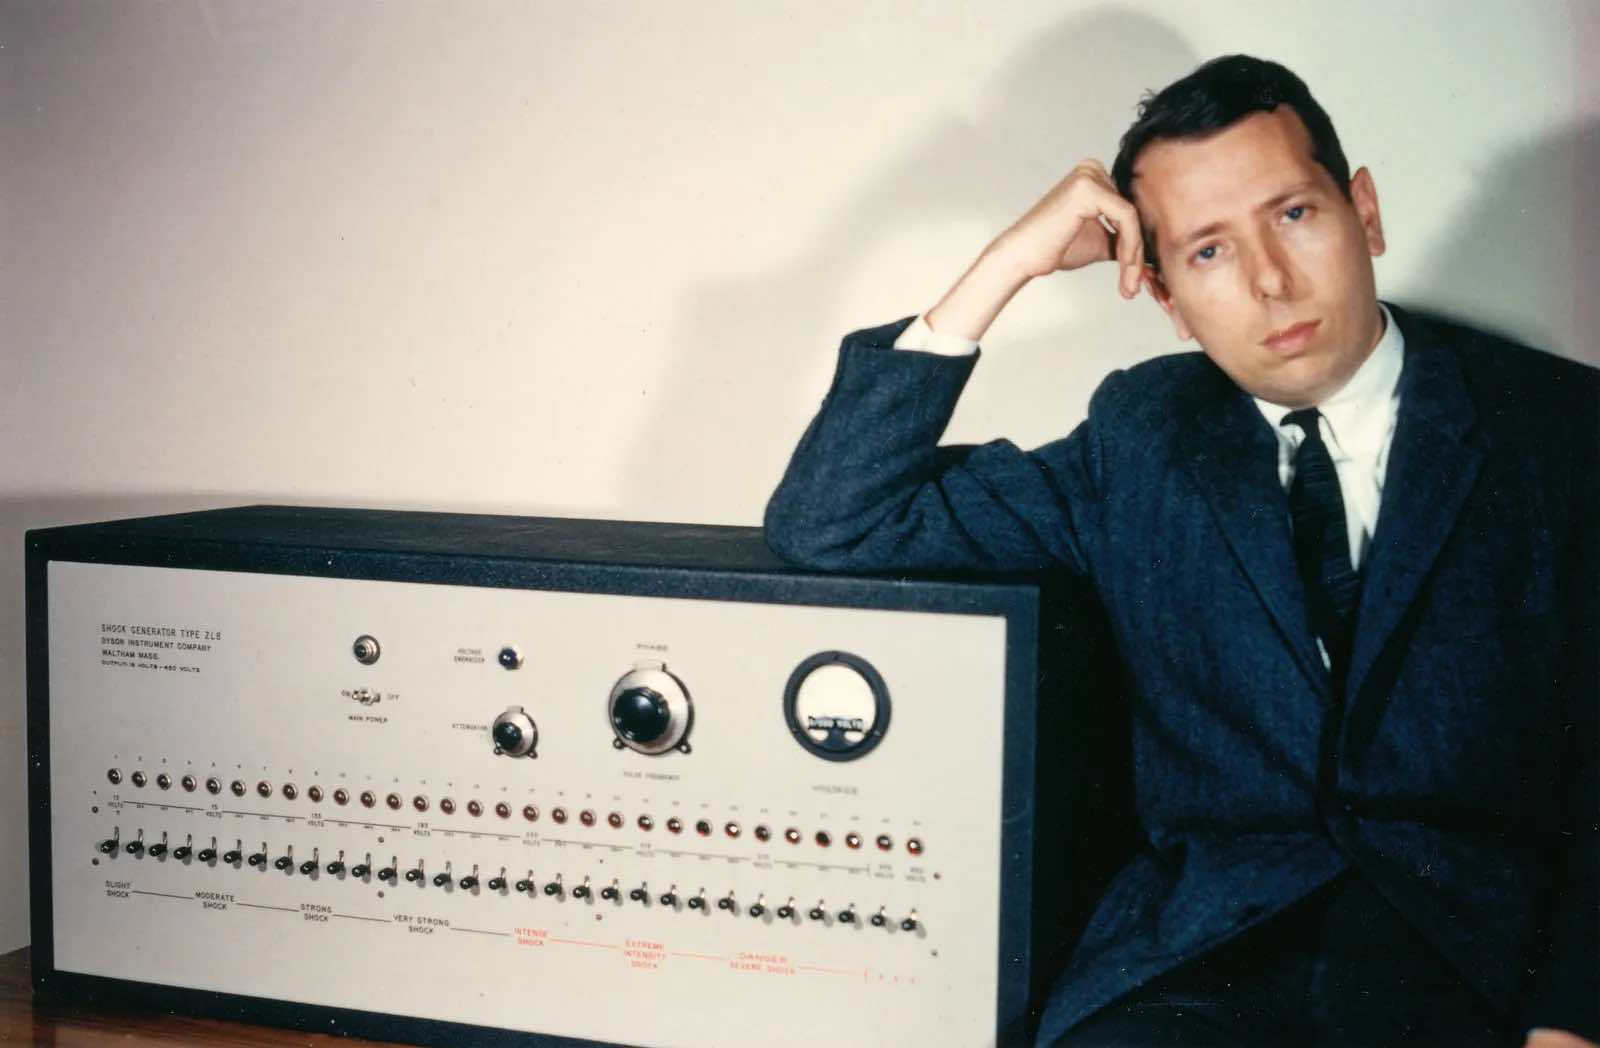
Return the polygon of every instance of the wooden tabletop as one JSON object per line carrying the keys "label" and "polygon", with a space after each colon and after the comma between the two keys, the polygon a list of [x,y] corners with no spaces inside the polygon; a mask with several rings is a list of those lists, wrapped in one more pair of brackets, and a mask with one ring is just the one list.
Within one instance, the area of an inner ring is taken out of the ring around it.
{"label": "wooden tabletop", "polygon": [[24,948],[0,957],[0,1045],[48,1045],[63,1048],[165,1048],[194,1044],[211,1048],[253,1048],[260,1046],[325,1046],[329,1048],[356,1048],[393,1045],[382,1042],[158,1013],[122,1012],[34,1002],[30,985],[29,950]]}

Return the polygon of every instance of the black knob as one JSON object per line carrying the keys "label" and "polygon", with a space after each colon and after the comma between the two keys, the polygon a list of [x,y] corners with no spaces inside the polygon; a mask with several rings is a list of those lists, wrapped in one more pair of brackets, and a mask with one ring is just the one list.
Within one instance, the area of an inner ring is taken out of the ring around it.
{"label": "black knob", "polygon": [[377,875],[380,881],[389,882],[395,881],[398,871],[393,865],[380,870]]}
{"label": "black knob", "polygon": [[192,847],[187,845],[178,847],[173,850],[173,856],[175,860],[182,861],[187,861],[193,852]]}
{"label": "black knob", "polygon": [[119,841],[115,838],[105,840],[99,844],[98,849],[101,853],[109,855],[115,853],[119,846]]}
{"label": "black knob", "polygon": [[[634,901],[642,902],[647,899],[647,891],[642,887],[630,890],[630,899]],[[662,900],[665,901],[665,895]]]}
{"label": "black knob", "polygon": [[127,854],[138,856],[143,852],[144,848],[142,841],[138,840],[133,840],[124,845],[124,849]]}
{"label": "black knob", "polygon": [[292,857],[286,855],[280,857],[274,861],[274,867],[279,870],[286,870],[293,866],[293,862]]}
{"label": "black knob", "polygon": [[493,740],[498,748],[507,752],[513,751],[522,743],[524,736],[522,729],[517,725],[508,720],[496,724],[492,733]]}
{"label": "black knob", "polygon": [[558,894],[563,890],[559,882],[550,882],[545,885],[544,890],[545,894],[553,897]]}
{"label": "black knob", "polygon": [[808,911],[809,918],[815,921],[820,921],[824,919],[826,912],[819,906]]}
{"label": "black knob", "polygon": [[689,899],[687,904],[689,908],[697,910],[703,908],[705,903],[703,896],[698,895]]}
{"label": "black knob", "polygon": [[667,731],[672,713],[662,695],[651,688],[641,686],[627,689],[617,696],[612,705],[612,723],[619,734],[633,742],[648,743],[656,741]]}
{"label": "black knob", "polygon": [[479,880],[476,876],[468,875],[459,880],[458,885],[461,889],[469,891],[474,889],[478,886]]}
{"label": "black knob", "polygon": [[532,881],[528,879],[519,879],[514,886],[516,891],[520,893],[526,893],[532,891],[534,886]]}
{"label": "black knob", "polygon": [[158,858],[165,854],[167,850],[167,845],[159,842],[150,846],[147,853],[153,858]]}
{"label": "black knob", "polygon": [[433,884],[437,887],[442,887],[450,883],[451,879],[450,874],[441,872],[433,877]]}
{"label": "black knob", "polygon": [[408,882],[417,882],[423,880],[424,874],[420,868],[414,868],[405,872],[405,877]]}
{"label": "black knob", "polygon": [[299,865],[300,872],[304,875],[311,875],[317,868],[317,863],[312,860],[308,860]]}
{"label": "black knob", "polygon": [[749,915],[754,918],[760,918],[766,911],[764,905],[757,903],[749,907]]}
{"label": "black knob", "polygon": [[732,910],[735,904],[731,895],[719,899],[717,904],[719,909],[726,910]]}
{"label": "black knob", "polygon": [[363,879],[367,877],[370,872],[370,867],[365,864],[357,864],[350,869],[350,875],[358,879]]}
{"label": "black knob", "polygon": [[908,917],[901,921],[901,928],[908,932],[915,931],[918,925],[917,919],[913,917]]}
{"label": "black knob", "polygon": [[661,905],[669,907],[674,907],[677,902],[677,897],[675,893],[669,891],[664,893],[658,898]]}
{"label": "black knob", "polygon": [[574,898],[585,899],[589,897],[591,893],[590,888],[586,885],[581,884],[574,888],[572,893]]}
{"label": "black knob", "polygon": [[617,900],[620,895],[619,890],[613,886],[607,886],[601,890],[601,898],[608,900]]}
{"label": "black knob", "polygon": [[327,864],[326,871],[329,875],[337,876],[344,872],[345,868],[343,862],[336,860]]}
{"label": "black knob", "polygon": [[789,920],[793,918],[795,911],[793,907],[786,904],[778,908],[776,914],[780,919]]}
{"label": "black knob", "polygon": [[882,913],[875,913],[870,919],[870,923],[876,927],[882,927],[886,925],[887,921],[885,917]]}
{"label": "black knob", "polygon": [[250,855],[247,861],[252,867],[261,867],[266,864],[268,857],[264,852],[258,852]]}
{"label": "black knob", "polygon": [[[238,864],[241,858],[241,853],[237,850],[231,850],[223,856],[223,860],[226,864],[233,865]],[[206,848],[201,851],[199,856],[202,862],[211,862],[216,859],[217,854],[215,848]]]}
{"label": "black knob", "polygon": [[506,879],[503,877],[496,877],[490,879],[487,886],[489,890],[498,892],[503,891],[506,885]]}
{"label": "black knob", "polygon": [[852,908],[838,912],[837,919],[840,923],[850,924],[854,922],[856,917],[855,913]]}

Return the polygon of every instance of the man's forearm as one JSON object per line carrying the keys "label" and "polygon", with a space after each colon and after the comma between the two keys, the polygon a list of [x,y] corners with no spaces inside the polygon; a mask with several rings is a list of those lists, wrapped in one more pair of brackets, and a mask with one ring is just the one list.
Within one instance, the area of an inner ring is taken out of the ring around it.
{"label": "man's forearm", "polygon": [[994,320],[1014,296],[1032,277],[1005,252],[1004,240],[997,240],[982,253],[936,305],[925,316],[928,325],[935,331],[976,341],[980,341]]}

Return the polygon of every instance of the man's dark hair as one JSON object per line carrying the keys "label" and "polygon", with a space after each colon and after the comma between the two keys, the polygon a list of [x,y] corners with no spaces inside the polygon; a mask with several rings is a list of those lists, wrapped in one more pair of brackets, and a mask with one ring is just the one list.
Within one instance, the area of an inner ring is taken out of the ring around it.
{"label": "man's dark hair", "polygon": [[[1134,164],[1142,150],[1153,141],[1203,137],[1228,127],[1255,112],[1272,112],[1280,105],[1289,106],[1309,131],[1313,159],[1326,169],[1347,200],[1350,196],[1348,163],[1330,119],[1300,78],[1281,64],[1245,55],[1229,55],[1210,60],[1183,78],[1141,100],[1135,122],[1124,134],[1111,172],[1119,194],[1132,201]],[[1153,237],[1148,227],[1145,231],[1146,259],[1154,265],[1157,261]]]}

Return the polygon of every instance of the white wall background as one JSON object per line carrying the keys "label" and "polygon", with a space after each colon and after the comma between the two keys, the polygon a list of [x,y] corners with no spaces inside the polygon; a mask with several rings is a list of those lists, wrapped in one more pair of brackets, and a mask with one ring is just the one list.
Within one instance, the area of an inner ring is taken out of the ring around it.
{"label": "white wall background", "polygon": [[[1138,94],[1229,50],[1275,56],[1300,72],[1335,119],[1352,161],[1373,168],[1392,245],[1378,272],[1383,294],[1483,321],[1568,355],[1600,362],[1600,326],[1590,295],[1600,272],[1600,93],[1576,63],[1600,50],[1600,4],[1555,2],[1121,3],[967,0],[604,2],[0,2],[0,608],[0,951],[27,942],[21,538],[27,527],[261,500],[754,524],[795,440],[827,385],[833,346],[844,331],[926,308],[986,242],[1083,155],[1110,157]],[[950,438],[1038,443],[1069,430],[1105,370],[1175,347],[1154,305],[1119,301],[1111,272],[1090,271],[1029,288],[998,323]]]}

